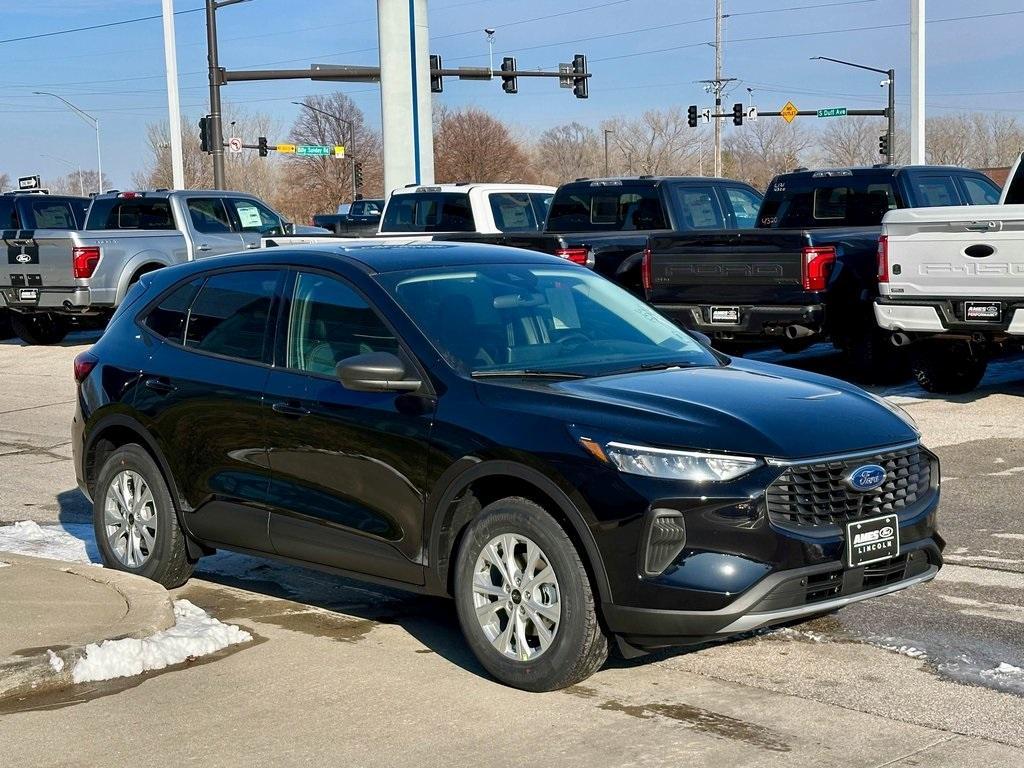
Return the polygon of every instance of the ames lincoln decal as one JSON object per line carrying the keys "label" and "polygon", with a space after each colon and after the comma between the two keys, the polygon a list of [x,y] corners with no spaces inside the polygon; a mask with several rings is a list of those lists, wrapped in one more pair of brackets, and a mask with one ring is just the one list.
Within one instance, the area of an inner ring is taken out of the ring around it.
{"label": "ames lincoln decal", "polygon": [[874,490],[880,487],[886,481],[886,470],[882,466],[874,464],[870,464],[856,468],[847,475],[845,481],[849,487],[856,491],[860,491],[864,492]]}

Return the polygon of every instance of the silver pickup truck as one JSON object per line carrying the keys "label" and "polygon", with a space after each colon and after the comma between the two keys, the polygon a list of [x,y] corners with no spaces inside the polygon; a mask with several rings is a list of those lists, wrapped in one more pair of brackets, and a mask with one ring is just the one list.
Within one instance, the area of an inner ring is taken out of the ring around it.
{"label": "silver pickup truck", "polygon": [[149,271],[203,257],[260,248],[264,238],[289,234],[302,234],[258,198],[239,192],[198,190],[107,193],[93,198],[84,229],[68,231],[45,229],[3,231],[7,268],[0,275],[0,306],[12,309],[11,324],[16,335],[29,344],[51,344],[60,341],[68,331],[71,316],[110,314],[119,304],[132,284]]}

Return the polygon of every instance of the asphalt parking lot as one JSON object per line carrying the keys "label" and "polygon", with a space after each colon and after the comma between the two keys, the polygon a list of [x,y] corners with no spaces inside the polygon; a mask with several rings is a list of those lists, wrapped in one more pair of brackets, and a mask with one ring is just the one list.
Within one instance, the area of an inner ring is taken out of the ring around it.
{"label": "asphalt parking lot", "polygon": [[[176,592],[220,619],[247,628],[257,640],[204,661],[133,679],[92,684],[0,712],[0,765],[96,765],[198,763],[205,765],[500,765],[557,761],[563,765],[882,766],[1024,766],[1024,417],[1024,358],[998,361],[978,391],[954,398],[928,397],[909,384],[879,390],[912,413],[943,465],[942,533],[947,540],[946,567],[935,581],[909,591],[852,606],[825,618],[697,650],[668,652],[631,662],[613,661],[586,683],[555,694],[526,694],[489,680],[463,644],[451,604],[232,554],[221,554],[202,562],[194,580]],[[89,540],[90,505],[75,487],[68,432],[74,397],[70,360],[96,337],[77,333],[57,347],[24,347],[15,340],[0,342],[0,525],[28,519]],[[823,372],[836,372],[836,356],[817,347],[796,358],[761,355]]]}

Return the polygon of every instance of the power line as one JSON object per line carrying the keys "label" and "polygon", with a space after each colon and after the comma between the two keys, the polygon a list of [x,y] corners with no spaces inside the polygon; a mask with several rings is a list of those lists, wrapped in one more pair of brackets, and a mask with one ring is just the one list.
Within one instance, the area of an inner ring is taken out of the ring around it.
{"label": "power line", "polygon": [[[10,38],[0,40],[0,44],[39,39],[80,32],[96,30],[158,19],[162,19],[162,14],[156,14],[137,18],[91,25],[54,31]],[[193,8],[175,11],[174,15],[183,15],[203,11],[205,8]]]}

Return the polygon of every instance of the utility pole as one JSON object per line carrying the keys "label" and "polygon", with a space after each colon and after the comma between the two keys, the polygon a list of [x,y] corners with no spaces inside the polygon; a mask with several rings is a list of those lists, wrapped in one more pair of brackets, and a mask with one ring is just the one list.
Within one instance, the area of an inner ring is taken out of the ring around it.
{"label": "utility pole", "polygon": [[[715,115],[720,114],[722,101],[722,36],[723,0],[716,0],[715,23]],[[714,177],[720,177],[722,172],[721,163],[721,121],[717,116],[714,120]]]}
{"label": "utility pole", "polygon": [[614,134],[614,129],[603,129],[604,135],[604,173],[606,177],[609,175],[609,149],[608,138],[609,134]]}
{"label": "utility pole", "polygon": [[925,67],[926,60],[925,49],[925,24],[926,0],[910,0],[911,56],[910,140],[910,163],[915,164],[926,163],[925,138]]}
{"label": "utility pole", "polygon": [[172,179],[172,187],[176,189],[184,188],[183,150],[182,145],[180,104],[179,97],[173,0],[162,0],[164,44],[168,106],[170,149],[171,153]]}

